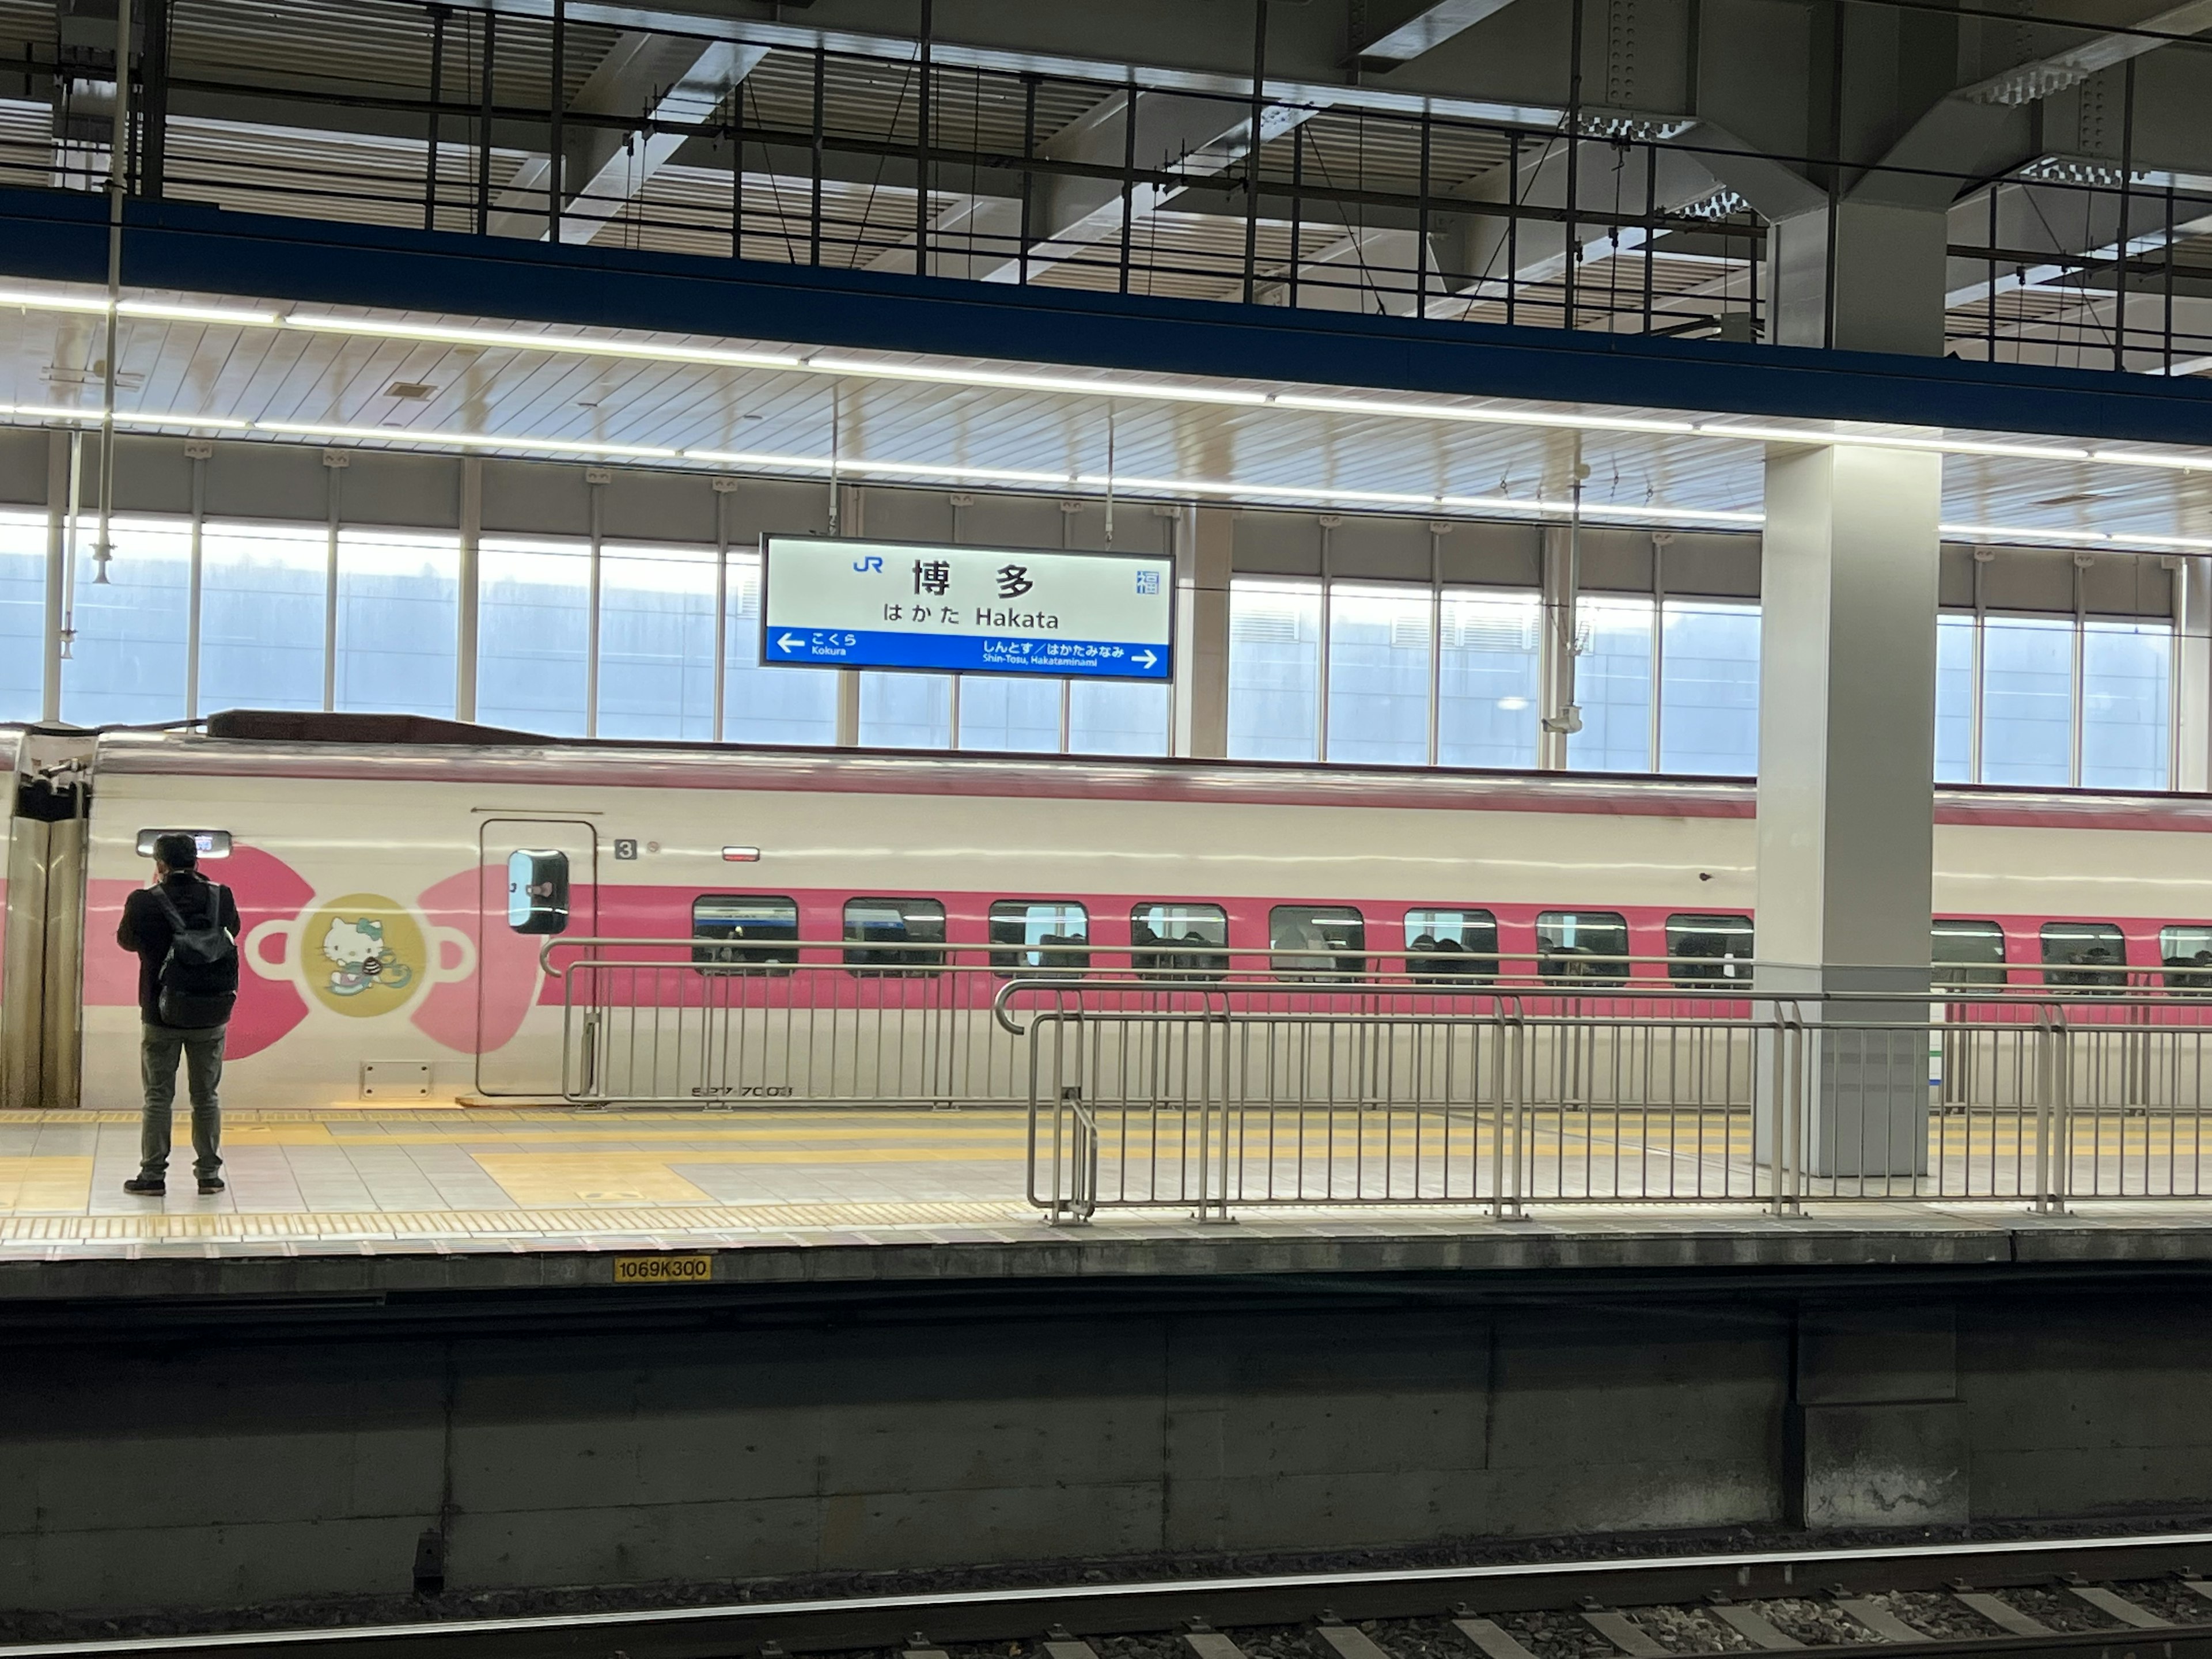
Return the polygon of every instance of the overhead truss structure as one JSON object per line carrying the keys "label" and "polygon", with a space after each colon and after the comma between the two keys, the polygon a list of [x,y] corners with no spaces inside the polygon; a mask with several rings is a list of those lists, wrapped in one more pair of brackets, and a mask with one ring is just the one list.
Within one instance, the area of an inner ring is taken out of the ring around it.
{"label": "overhead truss structure", "polygon": [[[2112,0],[2066,23],[2013,6],[1921,0],[1129,0],[1109,8],[891,0],[641,6],[538,0],[133,0],[126,173],[133,193],[334,220],[1155,296],[2182,374],[2212,367],[2212,140],[2197,113],[2212,100],[2212,4],[2165,9]],[[108,183],[115,103],[118,0],[0,0],[0,185],[95,191]]]}

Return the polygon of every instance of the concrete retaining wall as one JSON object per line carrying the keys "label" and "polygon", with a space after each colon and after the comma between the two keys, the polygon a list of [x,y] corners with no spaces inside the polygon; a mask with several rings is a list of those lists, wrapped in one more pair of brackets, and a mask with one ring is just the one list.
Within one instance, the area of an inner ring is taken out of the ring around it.
{"label": "concrete retaining wall", "polygon": [[1870,1524],[2073,1514],[2192,1502],[2212,1493],[2212,1416],[2196,1408],[2212,1351],[2212,1302],[2196,1291],[2131,1297],[2057,1291],[2032,1301],[1586,1298],[1506,1308],[1340,1292],[1290,1313],[1222,1290],[1152,1311],[1061,1287],[1047,1307],[931,1318],[820,1309],[674,1329],[655,1322],[568,1330],[541,1313],[528,1330],[411,1325],[112,1333],[17,1343],[0,1391],[0,1603],[20,1608],[107,1610],[408,1589],[421,1534],[440,1534],[453,1589],[624,1583],[1129,1554],[1406,1545],[1443,1537],[1778,1523]]}

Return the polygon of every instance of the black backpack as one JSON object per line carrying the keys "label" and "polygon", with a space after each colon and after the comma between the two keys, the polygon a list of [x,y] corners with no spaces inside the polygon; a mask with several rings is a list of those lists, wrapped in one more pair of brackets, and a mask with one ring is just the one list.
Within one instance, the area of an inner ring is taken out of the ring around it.
{"label": "black backpack", "polygon": [[224,889],[209,883],[204,887],[208,906],[205,921],[197,926],[188,925],[170,896],[158,885],[152,890],[173,933],[158,975],[158,1012],[164,1025],[180,1029],[205,1029],[226,1024],[233,1009],[240,979],[237,945],[221,924]]}

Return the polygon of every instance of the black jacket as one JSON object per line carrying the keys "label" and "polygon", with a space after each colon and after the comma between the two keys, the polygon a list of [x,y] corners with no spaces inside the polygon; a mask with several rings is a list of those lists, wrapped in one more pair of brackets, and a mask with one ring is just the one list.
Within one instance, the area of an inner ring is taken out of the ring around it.
{"label": "black jacket", "polygon": [[[140,958],[138,999],[143,1024],[158,1026],[165,1024],[159,1016],[159,975],[174,932],[150,888],[132,892],[126,899],[117,933],[117,942],[123,949],[137,951]],[[199,922],[206,916],[212,890],[210,884],[196,872],[172,872],[162,884],[165,892],[187,924]],[[226,884],[222,900],[221,925],[235,940],[241,928],[234,896]]]}

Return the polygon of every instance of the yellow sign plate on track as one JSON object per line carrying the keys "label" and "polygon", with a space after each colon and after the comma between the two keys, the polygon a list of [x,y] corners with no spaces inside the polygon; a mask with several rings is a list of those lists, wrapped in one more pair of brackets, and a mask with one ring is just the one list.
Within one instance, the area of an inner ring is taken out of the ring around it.
{"label": "yellow sign plate on track", "polygon": [[708,1283],[714,1279],[714,1256],[708,1254],[664,1255],[617,1255],[613,1260],[613,1281],[618,1285]]}

